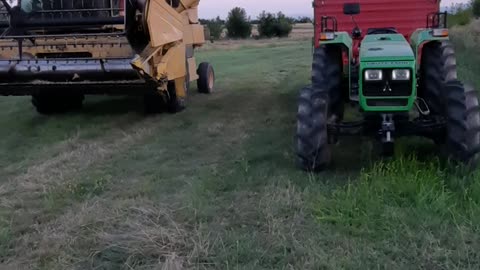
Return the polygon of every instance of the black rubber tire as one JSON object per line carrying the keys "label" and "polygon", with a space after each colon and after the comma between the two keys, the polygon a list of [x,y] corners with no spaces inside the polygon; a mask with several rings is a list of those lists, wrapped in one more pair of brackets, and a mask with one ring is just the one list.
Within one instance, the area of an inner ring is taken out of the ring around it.
{"label": "black rubber tire", "polygon": [[176,94],[175,83],[176,82],[170,81],[168,84],[168,88],[169,98],[167,102],[167,108],[168,112],[173,114],[178,113],[186,109],[186,100],[182,98],[178,98]]}
{"label": "black rubber tire", "polygon": [[312,88],[316,91],[324,91],[328,93],[329,101],[329,106],[328,115],[329,119],[334,115],[337,123],[343,120],[344,110],[344,102],[342,90],[342,72],[343,74],[342,65],[342,52],[340,46],[324,45],[314,50],[312,70]]}
{"label": "black rubber tire", "polygon": [[450,42],[446,41],[442,42],[432,42],[425,45],[422,52],[423,55],[421,65],[419,87],[419,96],[423,98],[428,105],[432,115],[443,116],[445,113],[445,97],[441,91],[447,81],[457,80],[456,58],[453,46]]}
{"label": "black rubber tire", "polygon": [[445,144],[447,153],[449,158],[455,161],[464,163],[470,165],[476,166],[476,164],[480,143],[480,109],[477,93],[471,89],[466,89],[461,82],[456,81],[450,81],[445,84],[444,91],[446,98],[446,105],[445,109],[446,113],[446,140]]}
{"label": "black rubber tire", "polygon": [[465,85],[466,100],[467,116],[467,148],[469,152],[468,161],[470,165],[477,168],[480,160],[480,103],[478,93],[472,85]]}
{"label": "black rubber tire", "polygon": [[297,163],[300,168],[306,171],[316,172],[321,171],[327,168],[331,161],[331,154],[330,147],[328,143],[327,118],[328,104],[328,95],[326,91],[316,90],[309,86],[301,89],[298,104],[297,125],[296,136],[296,145]]}
{"label": "black rubber tire", "polygon": [[[198,92],[202,93],[209,94],[215,91],[215,75],[214,70],[212,65],[206,62],[202,62],[199,66],[197,70],[197,75],[198,73],[199,78],[197,81]],[[214,81],[209,81],[212,80]]]}
{"label": "black rubber tire", "polygon": [[188,61],[186,63],[186,70],[185,83],[185,87],[188,94],[190,87],[190,71]]}
{"label": "black rubber tire", "polygon": [[169,81],[167,88],[169,93],[162,93],[155,91],[150,92],[144,96],[144,102],[145,112],[148,114],[157,114],[165,112],[173,113],[177,113],[182,111],[186,108],[184,99],[177,98],[175,87],[175,81]]}
{"label": "black rubber tire", "polygon": [[157,114],[165,112],[166,102],[166,96],[162,94],[155,91],[151,91],[153,92],[144,95],[144,109],[146,114]]}
{"label": "black rubber tire", "polygon": [[84,95],[75,95],[41,94],[34,94],[31,101],[33,105],[36,109],[38,113],[46,115],[66,113],[66,112],[79,110],[83,107]]}

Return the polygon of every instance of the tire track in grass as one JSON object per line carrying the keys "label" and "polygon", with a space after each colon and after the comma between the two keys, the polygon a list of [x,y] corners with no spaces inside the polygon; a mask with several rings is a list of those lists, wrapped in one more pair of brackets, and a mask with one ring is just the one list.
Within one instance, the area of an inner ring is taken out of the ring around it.
{"label": "tire track in grass", "polygon": [[[95,168],[112,169],[108,167],[132,162],[129,168],[114,168],[115,183],[107,183],[108,190],[92,197],[82,199],[62,208],[61,212],[39,222],[32,221],[26,222],[29,230],[16,234],[12,249],[15,251],[7,256],[8,262],[21,262],[20,266],[26,265],[31,268],[41,267],[45,262],[50,263],[61,269],[74,268],[76,263],[97,258],[96,265],[100,266],[115,262],[119,255],[125,255],[138,263],[147,260],[163,258],[156,253],[151,256],[146,252],[142,255],[142,241],[138,242],[132,241],[133,245],[123,253],[109,247],[130,242],[130,232],[127,221],[142,225],[143,215],[138,216],[132,209],[146,207],[147,217],[169,216],[160,211],[164,206],[161,202],[167,203],[166,209],[175,209],[189,203],[184,201],[189,187],[177,190],[171,194],[162,194],[142,196],[135,184],[147,180],[137,170],[139,165],[145,162],[149,166],[168,166],[168,173],[176,172],[176,179],[185,180],[187,186],[197,181],[213,176],[218,172],[228,174],[232,166],[243,166],[238,164],[245,155],[243,145],[248,136],[263,125],[272,121],[270,116],[257,117],[265,113],[277,86],[285,87],[283,80],[278,81],[258,73],[258,77],[248,81],[236,82],[234,89],[240,94],[230,94],[224,93],[206,98],[211,101],[206,104],[205,100],[195,101],[192,107],[206,105],[205,108],[196,109],[189,113],[183,115],[166,125],[164,134],[154,138],[155,131],[161,129],[157,126],[147,135],[138,135],[145,146],[133,142],[128,148],[121,145],[131,143],[119,141],[119,146],[102,137],[101,143],[96,142],[77,153],[36,169],[32,168],[30,174],[44,174],[40,182],[27,182],[26,173],[16,177],[24,182],[19,186],[25,191],[33,190],[42,195],[42,188],[59,185],[61,192],[65,181],[47,178],[50,169],[54,170],[60,165],[63,169],[51,172],[59,179],[76,180],[75,175],[82,177]],[[188,230],[187,237],[192,237],[198,245],[193,245],[186,251],[174,245],[169,251],[177,252],[203,252],[204,244],[202,237],[196,235],[195,226],[187,223],[185,227],[179,226],[180,230]],[[270,85],[267,94],[256,92],[255,98],[251,99],[252,91],[251,81]],[[137,150],[141,152],[153,147],[137,160],[118,153]],[[133,226],[147,232],[155,229],[158,222],[154,222],[149,225]],[[192,129],[178,124],[178,119],[196,124],[199,129]],[[220,115],[219,111],[222,112],[220,121],[211,122],[212,114]],[[51,247],[50,253],[41,255],[41,247]],[[43,215],[45,210],[32,207],[38,216]],[[160,154],[166,150],[175,154],[174,158]],[[199,170],[204,173],[204,178],[193,177]],[[138,193],[130,193],[122,190],[136,188]],[[82,165],[85,159],[84,155],[92,159],[86,165]],[[165,167],[157,167],[156,172],[162,174]],[[11,193],[14,189],[10,187],[7,193],[11,197],[15,197]],[[216,136],[211,143],[208,133]],[[124,159],[124,163],[116,163],[115,159]],[[151,153],[156,153],[156,158],[148,158]],[[123,151],[113,151],[112,148],[119,147]],[[175,223],[167,223],[165,227],[170,228]],[[238,102],[250,98],[250,102]],[[147,241],[153,237],[147,233]],[[125,203],[133,198],[134,203]],[[94,203],[102,200],[101,206]],[[17,216],[23,216],[22,212],[17,212]],[[132,233],[132,237],[140,237],[136,234]],[[271,72],[277,72],[273,66]],[[21,199],[29,198],[26,194]],[[174,198],[174,201],[163,201]],[[298,83],[290,82],[290,86]],[[102,223],[103,217],[108,219]],[[135,128],[127,129],[134,132]],[[289,62],[298,59],[288,59]],[[90,220],[82,217],[89,216]],[[183,137],[184,133],[190,136]]]}
{"label": "tire track in grass", "polygon": [[[28,121],[24,120],[22,123],[10,128],[15,128],[12,132],[20,133],[17,140],[23,141],[24,145],[29,146],[29,150],[25,149],[20,150],[21,153],[11,153],[14,155],[23,155],[23,158],[6,164],[0,172],[1,181],[7,180],[18,174],[24,173],[27,168],[42,163],[46,160],[78,147],[79,144],[98,139],[103,136],[107,135],[112,131],[119,129],[126,128],[134,121],[137,121],[142,118],[131,114],[127,114],[120,117],[111,119],[107,115],[106,119],[95,119],[90,122],[85,119],[78,120],[75,115],[49,118],[47,125],[35,123],[38,121],[34,119]],[[97,132],[100,130],[108,130],[103,134],[96,134],[92,137],[92,132]],[[79,122],[76,124],[64,124],[67,122]],[[57,123],[60,127],[51,125]],[[72,133],[72,126],[76,127]],[[14,148],[10,151],[19,151]],[[57,141],[51,139],[52,135]],[[21,148],[25,146],[17,146]],[[5,151],[9,152],[6,148]]]}
{"label": "tire track in grass", "polygon": [[[189,228],[174,221],[172,206],[156,202],[150,199],[133,195],[137,199],[132,200],[132,189],[138,191],[141,181],[147,181],[137,175],[135,162],[130,170],[114,170],[115,183],[106,183],[111,187],[106,192],[87,200],[81,201],[69,207],[59,215],[41,224],[34,224],[16,240],[15,250],[20,251],[9,257],[9,263],[15,263],[20,266],[30,263],[35,268],[44,260],[55,263],[54,269],[70,269],[79,266],[80,268],[91,263],[101,264],[102,260],[117,259],[134,264],[139,262],[139,257],[155,256],[181,264],[193,257],[199,257],[198,253],[204,252],[202,240],[198,239],[194,228]],[[186,174],[194,174],[201,170],[216,167],[220,162],[224,162],[225,152],[229,152],[227,145],[239,145],[248,138],[246,129],[248,125],[242,119],[242,114],[236,111],[243,109],[235,108],[230,117],[214,122],[209,121],[209,114],[202,115],[195,126],[195,131],[189,130],[174,131],[177,136],[172,137],[170,133],[163,135],[172,139],[166,140],[147,136],[143,138],[144,145],[138,144],[129,148],[131,152],[144,151],[153,147],[159,154],[150,161],[142,160],[138,162],[157,163],[169,162],[172,156],[162,155],[163,151],[158,151],[163,142],[167,145],[166,151],[170,152],[180,146],[175,144],[189,143],[182,140],[178,141],[179,133],[197,134],[189,139],[195,141],[207,135],[220,139],[215,144],[205,141],[196,146],[195,151],[209,154],[200,157],[193,155],[189,155],[173,167],[169,167],[167,171],[185,168],[179,178]],[[101,167],[116,164],[115,159],[98,159],[82,172],[92,170],[97,166]],[[86,243],[91,244],[90,251],[79,249]],[[19,252],[33,246],[35,247],[29,254]],[[185,148],[181,150],[182,154],[191,150]],[[120,156],[119,159],[129,159],[129,156]],[[251,103],[243,105],[251,108]],[[192,113],[186,118],[195,117]],[[229,123],[235,119],[235,124]],[[218,100],[218,96],[212,99]]]}
{"label": "tire track in grass", "polygon": [[[19,236],[26,234],[40,224],[44,223],[55,217],[59,213],[50,213],[46,202],[49,192],[53,189],[68,190],[68,185],[72,184],[72,180],[80,180],[76,177],[94,165],[109,160],[112,156],[126,151],[133,145],[142,141],[151,136],[158,127],[159,117],[143,120],[125,129],[118,128],[101,138],[78,143],[72,149],[52,158],[31,166],[22,173],[12,177],[0,185],[0,229],[5,235],[0,244],[0,261],[4,260],[17,253],[15,247]],[[54,205],[56,212],[63,212],[69,204],[63,205]],[[36,243],[30,243],[33,247]]]}
{"label": "tire track in grass", "polygon": [[[11,256],[9,262],[31,262],[36,267],[43,260],[62,263],[55,266],[59,269],[69,269],[90,263],[98,265],[114,259],[122,260],[133,265],[151,257],[168,260],[172,258],[183,265],[193,258],[208,257],[207,236],[199,235],[195,224],[185,224],[175,219],[175,212],[179,210],[179,200],[185,199],[185,189],[189,190],[192,185],[196,185],[197,178],[187,179],[195,174],[209,175],[215,171],[238,161],[227,158],[232,155],[232,151],[238,151],[255,129],[256,118],[244,119],[244,112],[262,109],[265,101],[272,97],[263,95],[254,102],[223,110],[224,118],[211,122],[211,114],[217,114],[218,110],[211,110],[207,104],[204,109],[185,114],[183,120],[192,123],[194,117],[196,124],[188,129],[175,130],[162,135],[145,139],[142,145],[138,144],[129,148],[129,152],[145,151],[149,155],[149,149],[161,150],[163,144],[166,148],[148,160],[132,160],[127,156],[117,157],[129,164],[130,168],[115,168],[113,172],[108,167],[117,165],[116,159],[99,161],[87,169],[92,170],[97,166],[112,173],[116,183],[107,183],[109,187],[107,191],[87,200],[80,201],[69,207],[59,215],[41,224],[35,224],[17,240],[16,249],[20,251],[36,245],[30,254],[16,252],[17,256]],[[143,176],[137,165],[147,163],[146,168],[159,164],[154,173],[169,174],[174,171],[178,173],[172,181],[185,181],[185,185],[171,194],[155,195],[142,193],[141,189],[148,177]],[[237,99],[237,95],[226,96],[223,94],[207,98],[209,102],[228,104]],[[177,161],[170,153],[176,150],[178,155],[184,157]],[[146,216],[139,216],[137,209],[145,209]],[[189,145],[193,142],[197,144],[180,149],[181,145]],[[84,250],[85,243],[89,243],[90,251]],[[170,221],[159,225],[158,219]],[[152,250],[152,245],[159,245],[158,250]],[[213,144],[205,138],[216,140]],[[232,156],[244,156],[243,152]],[[51,250],[44,250],[48,245]],[[187,136],[189,141],[182,140]],[[153,221],[144,220],[147,217]]]}

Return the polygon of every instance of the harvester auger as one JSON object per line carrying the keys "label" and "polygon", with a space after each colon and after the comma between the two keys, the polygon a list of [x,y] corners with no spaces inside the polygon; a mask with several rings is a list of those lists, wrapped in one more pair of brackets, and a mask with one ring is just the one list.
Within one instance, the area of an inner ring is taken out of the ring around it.
{"label": "harvester auger", "polygon": [[[392,155],[395,138],[402,136],[423,136],[431,139],[443,149],[449,159],[470,165],[476,165],[480,148],[480,108],[477,94],[472,87],[463,85],[457,78],[455,51],[449,40],[446,13],[439,13],[440,1],[422,0],[401,0],[383,1],[363,0],[355,3],[339,0],[314,0],[315,30],[312,75],[312,84],[301,90],[299,99],[296,144],[298,163],[301,168],[308,171],[322,171],[331,164],[331,145],[336,143],[341,136],[367,136],[377,138],[385,154]],[[359,109],[362,116],[359,120],[345,121],[344,110],[347,103]]]}
{"label": "harvester auger", "polygon": [[166,111],[179,112],[185,108],[185,101],[190,82],[197,81],[198,90],[203,93],[213,92],[215,78],[212,66],[206,62],[197,66],[193,50],[205,43],[204,29],[198,19],[198,7],[200,0],[23,0],[0,0],[0,91],[0,95],[13,96],[32,96],[32,102],[38,112],[46,114],[61,112],[81,108],[85,95],[132,95],[144,97],[146,112],[153,113]]}

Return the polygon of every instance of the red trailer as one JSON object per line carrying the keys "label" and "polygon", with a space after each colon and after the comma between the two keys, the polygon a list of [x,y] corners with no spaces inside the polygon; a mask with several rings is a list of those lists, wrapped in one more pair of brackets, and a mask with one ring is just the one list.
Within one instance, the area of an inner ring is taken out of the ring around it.
{"label": "red trailer", "polygon": [[[411,34],[417,29],[427,27],[427,15],[430,14],[438,13],[440,9],[440,0],[359,0],[355,1],[349,0],[314,0],[315,12],[315,23],[316,21],[315,33],[316,37],[319,36],[321,29],[321,18],[325,16],[336,17],[338,24],[338,31],[342,31],[351,32],[355,25],[351,17],[343,13],[343,7],[345,3],[358,2],[361,6],[361,13],[355,17],[355,21],[365,29],[389,27],[394,27],[408,39]],[[317,38],[314,40],[320,40]]]}
{"label": "red trailer", "polygon": [[315,20],[315,47],[319,47],[320,36],[322,29],[322,18],[327,17],[335,18],[338,26],[337,31],[343,31],[351,33],[356,25],[361,25],[363,31],[361,36],[354,38],[353,55],[355,59],[358,57],[358,50],[359,44],[363,37],[368,33],[368,29],[373,29],[393,27],[408,40],[413,32],[418,29],[427,27],[430,23],[438,18],[434,16],[440,12],[440,0],[358,0],[354,2],[361,4],[361,13],[356,16],[353,21],[351,16],[344,14],[343,9],[344,5],[348,3],[352,3],[352,0],[314,0]]}

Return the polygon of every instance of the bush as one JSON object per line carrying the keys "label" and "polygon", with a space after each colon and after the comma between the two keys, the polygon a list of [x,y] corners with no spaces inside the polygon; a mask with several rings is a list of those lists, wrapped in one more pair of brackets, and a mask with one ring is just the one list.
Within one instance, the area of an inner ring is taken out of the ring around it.
{"label": "bush", "polygon": [[479,18],[480,16],[480,0],[473,0],[472,3],[472,7],[473,15],[477,18]]}
{"label": "bush", "polygon": [[450,14],[448,18],[449,26],[449,27],[453,26],[458,25],[462,26],[467,25],[470,23],[472,16],[472,11],[469,5],[465,4],[452,4],[450,8]]}
{"label": "bush", "polygon": [[287,37],[291,32],[293,28],[293,20],[287,17],[282,13],[280,12],[276,15],[263,11],[258,19],[259,23],[258,25],[258,29],[260,36],[269,38],[274,37]]}
{"label": "bush", "polygon": [[252,25],[247,16],[245,9],[238,7],[236,7],[229,12],[228,17],[226,23],[226,27],[228,32],[228,36],[232,38],[246,38],[250,37],[252,29]]}
{"label": "bush", "polygon": [[202,20],[202,24],[206,26],[209,30],[210,32],[210,36],[209,38],[213,40],[218,40],[220,39],[223,32],[225,22],[218,17],[216,19],[208,20]]}
{"label": "bush", "polygon": [[310,17],[306,17],[307,16],[303,17],[300,17],[295,20],[295,23],[313,23],[312,19]]}

